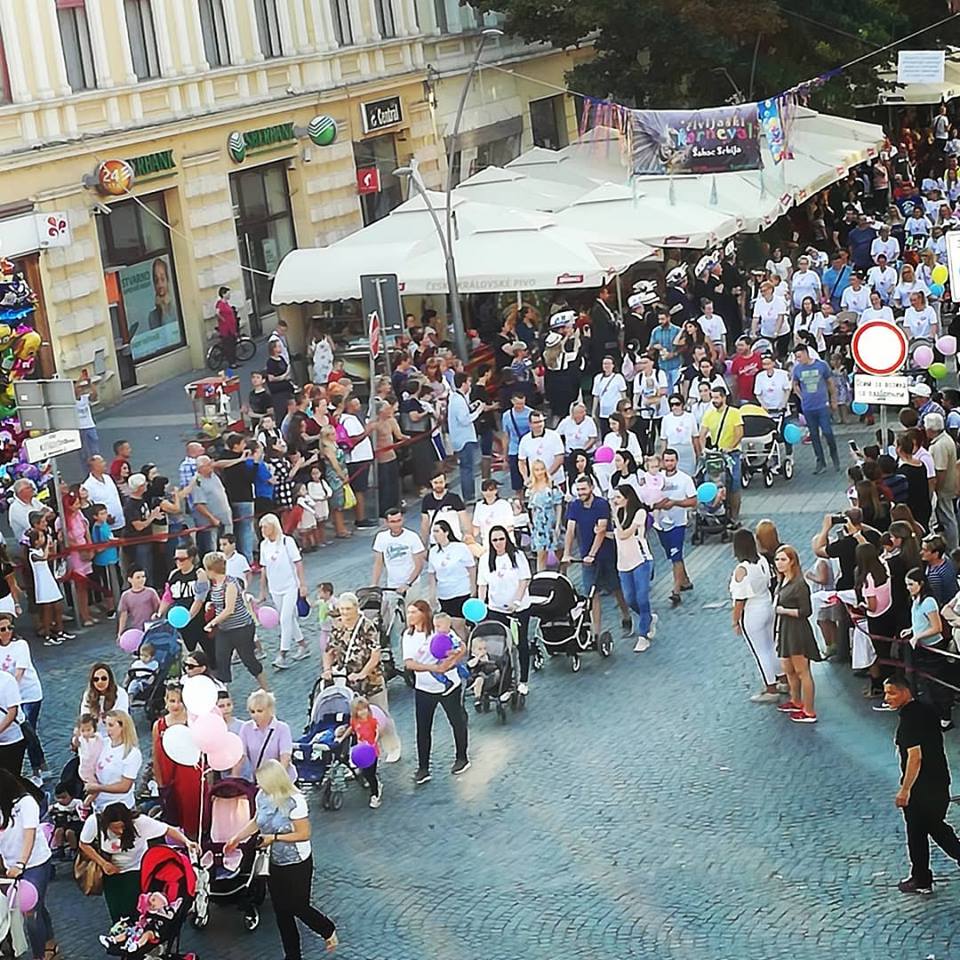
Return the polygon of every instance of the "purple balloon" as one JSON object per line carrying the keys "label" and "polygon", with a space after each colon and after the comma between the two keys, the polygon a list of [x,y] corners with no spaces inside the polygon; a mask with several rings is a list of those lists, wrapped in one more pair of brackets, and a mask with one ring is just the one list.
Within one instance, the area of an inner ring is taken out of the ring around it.
{"label": "purple balloon", "polygon": [[430,651],[432,656],[437,660],[443,660],[448,656],[453,646],[453,640],[449,634],[442,633],[438,633],[430,640]]}
{"label": "purple balloon", "polygon": [[350,758],[353,765],[360,769],[364,769],[373,765],[377,759],[377,755],[376,748],[372,744],[364,742],[360,742],[351,749]]}
{"label": "purple balloon", "polygon": [[126,630],[118,638],[118,644],[122,650],[128,653],[133,653],[137,651],[143,640],[143,631],[135,628]]}

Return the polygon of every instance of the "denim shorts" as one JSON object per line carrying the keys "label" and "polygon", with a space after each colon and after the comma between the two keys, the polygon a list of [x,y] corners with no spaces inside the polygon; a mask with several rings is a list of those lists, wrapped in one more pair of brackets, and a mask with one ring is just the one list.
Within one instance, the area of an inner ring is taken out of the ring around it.
{"label": "denim shorts", "polygon": [[582,563],[580,567],[582,572],[583,593],[587,595],[595,584],[599,590],[615,592],[620,588],[620,584],[615,553],[610,555],[599,558],[590,564]]}

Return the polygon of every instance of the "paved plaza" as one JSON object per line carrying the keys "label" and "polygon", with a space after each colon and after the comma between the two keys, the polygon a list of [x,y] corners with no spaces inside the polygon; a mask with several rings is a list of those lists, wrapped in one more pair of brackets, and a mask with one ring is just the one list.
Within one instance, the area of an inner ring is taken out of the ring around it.
{"label": "paved plaza", "polygon": [[[412,694],[397,679],[390,686],[391,705],[405,743],[403,761],[385,768],[384,806],[370,811],[365,793],[355,786],[338,814],[312,807],[316,903],[338,923],[341,958],[379,960],[647,958],[742,960],[788,955],[794,960],[948,957],[960,954],[960,869],[934,853],[934,871],[943,881],[932,898],[904,897],[895,884],[907,871],[901,814],[893,807],[898,772],[891,738],[897,718],[872,712],[847,664],[816,665],[818,725],[793,725],[771,707],[747,701],[759,685],[748,649],[730,630],[727,585],[733,562],[729,545],[716,542],[690,550],[689,570],[697,588],[676,611],[668,608],[669,572],[659,547],[653,597],[661,626],[649,652],[638,656],[622,641],[608,661],[589,654],[578,676],[557,660],[533,677],[527,711],[501,726],[494,715],[470,715],[470,772],[456,780],[447,774],[454,750],[443,716],[435,720],[434,781],[415,790]],[[809,563],[811,538],[824,513],[844,508],[844,478],[830,472],[813,479],[811,450],[802,447],[795,481],[747,491],[743,501],[746,522],[769,516]],[[50,753],[60,764],[89,663],[104,655],[122,674],[127,660],[102,628],[58,649],[34,650],[46,691],[41,730]],[[180,382],[173,381],[101,416],[105,442],[125,434],[134,442],[134,458],[175,466],[187,431]],[[96,936],[109,925],[102,901],[82,899],[62,867],[48,901],[67,960],[101,956]],[[186,945],[205,958],[282,956],[268,904],[258,932],[247,935],[234,908],[215,908],[207,930],[186,932]],[[339,591],[368,583],[373,530],[306,558],[309,583],[330,578]],[[301,728],[318,666],[317,654],[274,678],[281,718]],[[240,674],[233,690],[239,706],[253,683]],[[305,957],[322,956],[322,942],[306,940]],[[960,767],[955,732],[947,744],[956,772]],[[619,623],[611,605],[607,626]]]}

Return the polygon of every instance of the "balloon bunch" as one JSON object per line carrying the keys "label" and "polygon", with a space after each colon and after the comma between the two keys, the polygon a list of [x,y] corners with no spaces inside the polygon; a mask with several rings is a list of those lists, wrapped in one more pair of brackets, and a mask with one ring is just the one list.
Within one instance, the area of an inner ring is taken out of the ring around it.
{"label": "balloon bunch", "polygon": [[20,430],[19,423],[14,417],[0,422],[0,489],[0,513],[8,508],[13,495],[13,486],[18,479],[25,478],[34,482],[40,489],[37,497],[43,501],[50,496],[50,491],[41,485],[48,479],[44,469],[29,462],[26,449],[21,442],[29,435]]}
{"label": "balloon bunch", "polygon": [[201,760],[201,754],[206,755],[206,765],[217,771],[231,770],[242,758],[244,753],[243,743],[237,734],[229,732],[223,719],[217,708],[218,688],[211,678],[200,675],[186,678],[183,682],[182,699],[188,713],[188,725],[175,725],[167,728],[162,735],[162,746],[170,759],[185,766],[196,766]]}

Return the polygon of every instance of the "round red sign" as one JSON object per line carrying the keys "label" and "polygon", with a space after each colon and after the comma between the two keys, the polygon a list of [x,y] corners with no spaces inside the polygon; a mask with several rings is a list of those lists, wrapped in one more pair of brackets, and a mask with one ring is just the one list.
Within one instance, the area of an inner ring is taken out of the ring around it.
{"label": "round red sign", "polygon": [[852,353],[857,366],[865,373],[877,376],[890,375],[900,370],[907,358],[909,343],[906,334],[898,327],[888,322],[876,320],[868,322],[857,328],[852,339]]}

